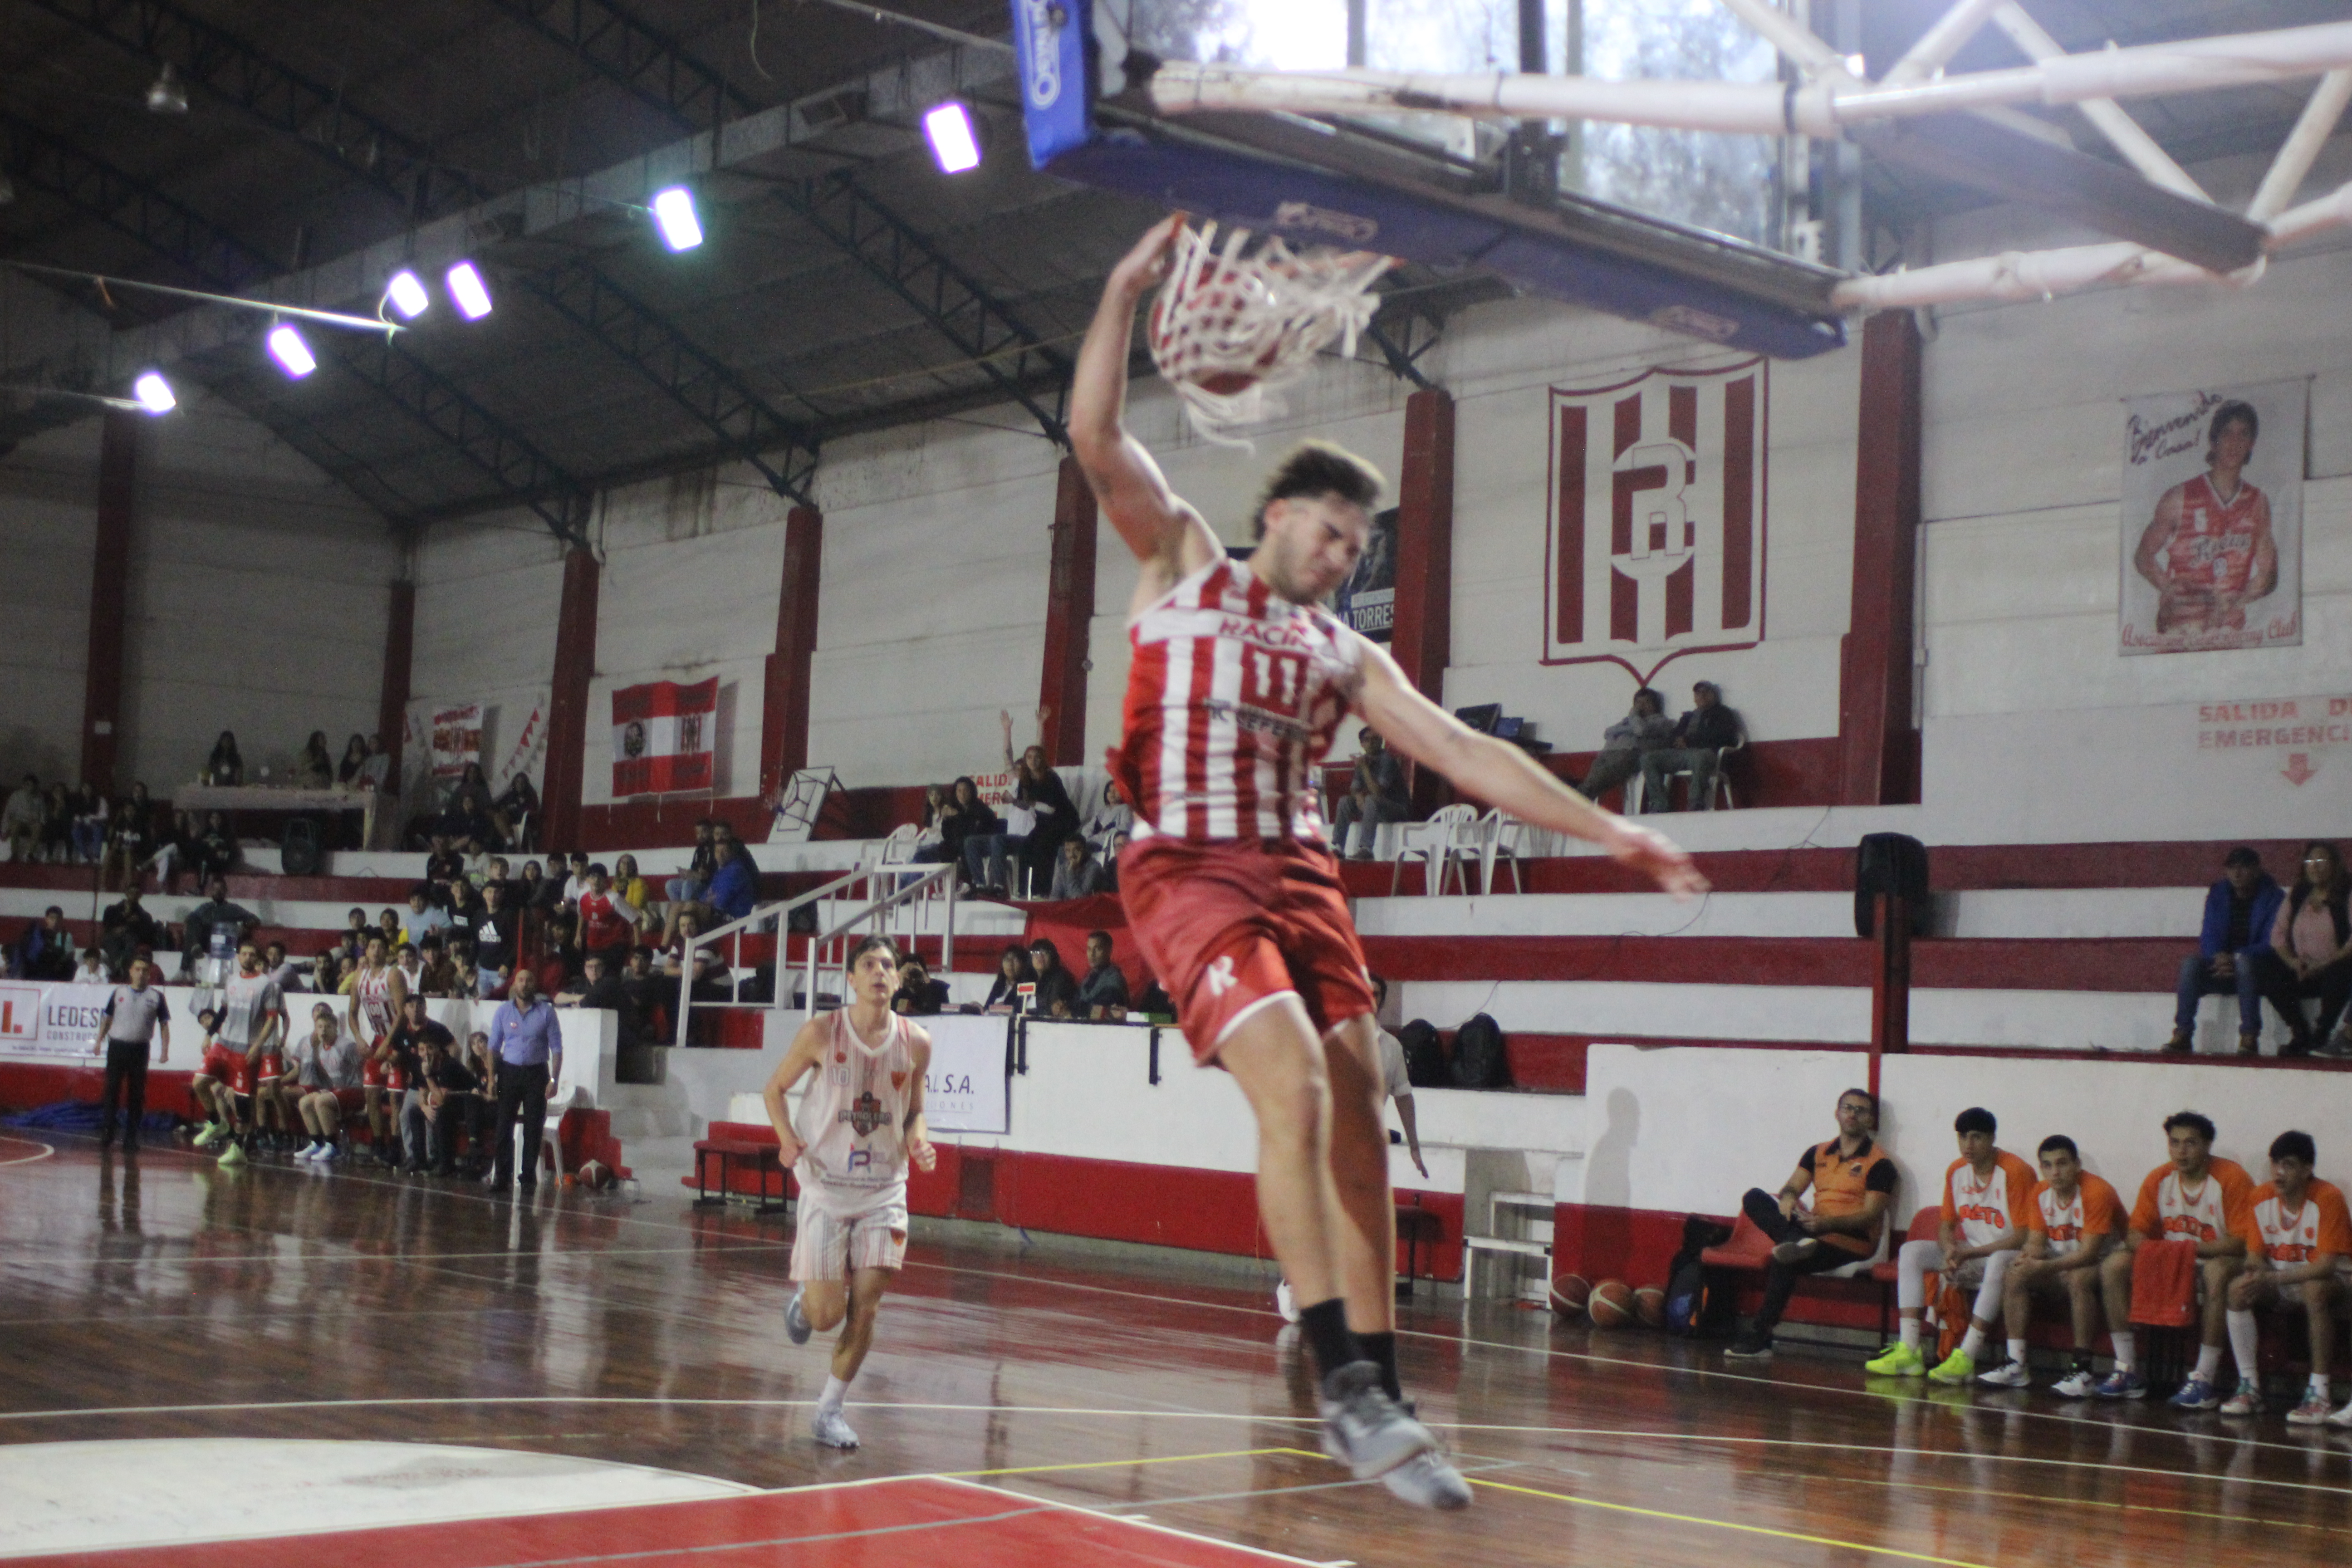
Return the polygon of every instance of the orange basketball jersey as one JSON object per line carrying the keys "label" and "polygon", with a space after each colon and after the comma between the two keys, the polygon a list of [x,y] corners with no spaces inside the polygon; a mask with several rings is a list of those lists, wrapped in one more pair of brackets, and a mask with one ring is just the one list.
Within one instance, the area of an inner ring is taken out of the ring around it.
{"label": "orange basketball jersey", "polygon": [[2026,1220],[2029,1230],[2045,1235],[2051,1255],[2063,1257],[2078,1251],[2089,1237],[2114,1235],[2120,1226],[2123,1213],[2119,1195],[2112,1184],[2097,1175],[2083,1172],[2072,1202],[2061,1202],[2055,1190],[2046,1183],[2037,1184]]}
{"label": "orange basketball jersey", "polygon": [[2243,1234],[2253,1185],[2246,1172],[2234,1162],[2217,1157],[2210,1160],[2206,1178],[2192,1190],[2188,1189],[2170,1163],[2155,1169],[2144,1181],[2131,1214],[2132,1229],[2158,1239],[2183,1239],[2210,1244],[2229,1234]]}
{"label": "orange basketball jersey", "polygon": [[2037,1184],[2034,1173],[2022,1158],[2010,1152],[1996,1150],[1992,1172],[1980,1179],[1967,1160],[1955,1160],[1946,1172],[1941,1207],[1942,1222],[1957,1226],[1962,1246],[1984,1247],[2026,1224],[2030,1195]]}
{"label": "orange basketball jersey", "polygon": [[2352,1214],[2347,1214],[2346,1196],[2332,1184],[2315,1178],[2308,1184],[2301,1205],[2289,1212],[2273,1184],[2266,1184],[2253,1190],[2250,1199],[2246,1223],[2241,1232],[2246,1242],[2250,1259],[2266,1259],[2273,1268],[2300,1268],[2322,1254],[2343,1259],[2352,1258]]}

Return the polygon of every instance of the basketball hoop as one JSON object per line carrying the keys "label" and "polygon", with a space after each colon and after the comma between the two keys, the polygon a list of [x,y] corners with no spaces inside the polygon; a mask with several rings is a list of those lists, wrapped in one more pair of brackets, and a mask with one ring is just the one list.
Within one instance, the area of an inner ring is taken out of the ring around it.
{"label": "basketball hoop", "polygon": [[1303,377],[1316,355],[1337,339],[1343,355],[1352,353],[1357,334],[1370,322],[1380,303],[1370,289],[1394,261],[1375,253],[1318,247],[1297,253],[1277,237],[1244,255],[1250,231],[1234,227],[1218,246],[1216,224],[1209,223],[1197,232],[1186,226],[1176,239],[1169,272],[1150,312],[1148,337],[1155,365],[1183,400],[1193,425],[1210,440],[1231,441],[1230,431],[1279,411],[1282,404],[1266,394]]}

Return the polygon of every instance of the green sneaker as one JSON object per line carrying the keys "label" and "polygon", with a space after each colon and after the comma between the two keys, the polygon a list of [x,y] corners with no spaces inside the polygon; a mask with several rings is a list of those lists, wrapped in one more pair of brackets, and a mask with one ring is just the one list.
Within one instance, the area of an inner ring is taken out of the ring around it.
{"label": "green sneaker", "polygon": [[1898,1341],[1865,1364],[1865,1371],[1873,1375],[1915,1377],[1924,1376],[1927,1368],[1918,1351]]}
{"label": "green sneaker", "polygon": [[192,1140],[193,1146],[197,1149],[209,1149],[219,1141],[223,1129],[218,1122],[206,1122]]}
{"label": "green sneaker", "polygon": [[240,1166],[247,1163],[247,1157],[241,1144],[232,1140],[219,1157],[217,1163],[222,1167],[232,1168]]}
{"label": "green sneaker", "polygon": [[1976,1363],[1974,1357],[1957,1348],[1951,1354],[1927,1373],[1929,1379],[1942,1384],[1964,1384],[1973,1379],[1976,1373]]}

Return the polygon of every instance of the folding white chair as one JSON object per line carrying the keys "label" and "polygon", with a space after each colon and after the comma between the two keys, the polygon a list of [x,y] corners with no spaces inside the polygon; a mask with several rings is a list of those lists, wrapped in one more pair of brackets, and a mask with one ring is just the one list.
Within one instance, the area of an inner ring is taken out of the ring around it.
{"label": "folding white chair", "polygon": [[1525,892],[1519,864],[1522,858],[1532,858],[1536,852],[1536,829],[1496,807],[1479,822],[1481,833],[1482,895],[1493,894],[1497,859],[1507,859],[1516,892]]}
{"label": "folding white chair", "polygon": [[[551,1168],[551,1181],[560,1186],[564,1173],[560,1138],[560,1128],[563,1116],[569,1110],[585,1102],[585,1087],[575,1083],[570,1090],[560,1093],[551,1091],[549,1097],[541,1145],[541,1161]],[[516,1142],[512,1157],[520,1169],[525,1149],[525,1128],[519,1120],[514,1131]]]}
{"label": "folding white chair", "polygon": [[1482,856],[1476,807],[1464,803],[1441,807],[1425,822],[1404,825],[1392,870],[1391,896],[1396,895],[1404,863],[1418,858],[1425,868],[1424,891],[1432,897],[1443,893],[1449,871],[1458,878],[1462,892],[1467,894],[1467,864]]}

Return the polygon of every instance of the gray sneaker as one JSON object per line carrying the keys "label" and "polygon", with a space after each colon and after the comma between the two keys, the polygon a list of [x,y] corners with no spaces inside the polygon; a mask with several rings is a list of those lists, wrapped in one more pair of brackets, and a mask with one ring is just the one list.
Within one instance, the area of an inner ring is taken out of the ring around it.
{"label": "gray sneaker", "polygon": [[[789,1338],[795,1345],[806,1343],[812,1335],[813,1328],[803,1310],[802,1292],[797,1289],[785,1309],[785,1322]],[[854,1438],[850,1446],[855,1446]]]}
{"label": "gray sneaker", "polygon": [[1381,1477],[1437,1447],[1433,1436],[1387,1396],[1380,1385],[1380,1368],[1370,1361],[1358,1361],[1334,1369],[1324,1378],[1319,1398],[1326,1452],[1348,1465],[1358,1480]]}
{"label": "gray sneaker", "polygon": [[819,1405],[814,1415],[812,1425],[813,1436],[821,1446],[845,1450],[854,1450],[859,1447],[859,1437],[847,1424],[839,1409]]}
{"label": "gray sneaker", "polygon": [[[1442,1510],[1468,1507],[1473,1500],[1471,1489],[1456,1469],[1434,1448],[1412,1459],[1381,1478],[1383,1485],[1395,1496],[1416,1506]],[[1417,1419],[1417,1407],[1409,1398],[1399,1405],[1405,1415]]]}

